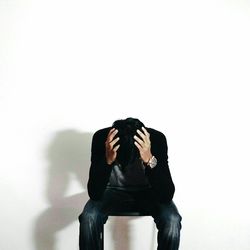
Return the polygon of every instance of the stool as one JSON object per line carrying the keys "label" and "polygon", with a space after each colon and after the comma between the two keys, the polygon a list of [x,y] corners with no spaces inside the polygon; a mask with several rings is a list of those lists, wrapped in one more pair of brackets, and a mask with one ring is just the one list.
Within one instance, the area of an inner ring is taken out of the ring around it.
{"label": "stool", "polygon": [[[135,211],[126,211],[122,212],[124,211],[120,212],[121,211],[117,212],[113,212],[108,214],[108,216],[150,216],[150,214],[145,212]],[[103,227],[101,235],[100,235],[102,243],[102,250],[104,250],[104,227]]]}

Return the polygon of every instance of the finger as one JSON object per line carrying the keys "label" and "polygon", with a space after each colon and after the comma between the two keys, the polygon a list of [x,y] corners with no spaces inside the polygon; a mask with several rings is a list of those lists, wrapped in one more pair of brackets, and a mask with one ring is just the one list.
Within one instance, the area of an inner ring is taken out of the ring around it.
{"label": "finger", "polygon": [[143,126],[142,129],[144,133],[146,136],[146,141],[150,143],[150,134]]}
{"label": "finger", "polygon": [[115,129],[116,128],[111,128],[108,133],[106,141],[107,143],[111,134]]}
{"label": "finger", "polygon": [[138,143],[142,146],[144,143],[144,141],[140,139],[140,138],[135,135],[134,138],[136,141]]}
{"label": "finger", "polygon": [[118,130],[114,128],[114,130],[110,132],[110,134],[108,136],[107,141],[110,142],[112,141],[115,136],[118,132]]}
{"label": "finger", "polygon": [[119,149],[120,145],[116,145],[118,146],[115,146],[113,150],[115,151],[115,152]]}
{"label": "finger", "polygon": [[145,127],[142,127],[142,129],[144,133],[147,137],[150,137],[150,133],[147,131]]}
{"label": "finger", "polygon": [[109,131],[108,136],[115,130],[115,128],[111,128]]}
{"label": "finger", "polygon": [[142,147],[139,143],[135,141],[134,143],[139,150],[139,152],[142,148]]}
{"label": "finger", "polygon": [[138,129],[135,131],[140,135],[143,140],[145,140],[146,137],[145,134]]}
{"label": "finger", "polygon": [[117,142],[118,142],[120,138],[118,136],[117,138],[113,140],[113,141],[109,143],[111,147],[112,149],[113,147],[116,143]]}

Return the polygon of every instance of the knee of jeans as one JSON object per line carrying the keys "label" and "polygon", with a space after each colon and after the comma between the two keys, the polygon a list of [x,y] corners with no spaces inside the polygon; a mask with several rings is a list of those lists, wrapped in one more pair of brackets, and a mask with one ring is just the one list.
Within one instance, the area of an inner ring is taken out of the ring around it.
{"label": "knee of jeans", "polygon": [[178,227],[181,228],[181,222],[182,218],[179,213],[174,213],[168,214],[170,213],[165,213],[163,214],[159,217],[157,225],[158,224],[160,226],[174,227]]}
{"label": "knee of jeans", "polygon": [[81,223],[87,222],[85,223],[93,222],[97,222],[100,218],[101,220],[101,215],[100,211],[97,211],[99,210],[94,208],[90,210],[85,209],[79,216],[78,219],[80,223]]}
{"label": "knee of jeans", "polygon": [[180,225],[182,218],[178,213],[174,214],[171,214],[168,219],[169,223],[172,225]]}

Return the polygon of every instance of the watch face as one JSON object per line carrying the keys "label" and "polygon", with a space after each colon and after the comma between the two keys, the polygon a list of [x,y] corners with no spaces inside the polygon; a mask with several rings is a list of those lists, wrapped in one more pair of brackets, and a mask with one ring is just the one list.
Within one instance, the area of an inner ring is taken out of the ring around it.
{"label": "watch face", "polygon": [[151,159],[149,164],[151,168],[154,168],[157,164],[157,160],[153,155],[152,159]]}

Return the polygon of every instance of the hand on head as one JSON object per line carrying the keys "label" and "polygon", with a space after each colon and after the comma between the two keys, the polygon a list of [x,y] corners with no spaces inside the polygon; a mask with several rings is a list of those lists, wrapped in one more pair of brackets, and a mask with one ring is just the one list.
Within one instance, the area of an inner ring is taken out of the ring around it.
{"label": "hand on head", "polygon": [[115,160],[117,156],[117,151],[120,146],[119,144],[115,146],[114,145],[119,141],[119,137],[115,138],[115,136],[118,132],[118,130],[114,128],[112,128],[109,132],[105,143],[106,153],[106,158],[107,164],[111,165]]}
{"label": "hand on head", "polygon": [[135,141],[134,143],[138,149],[139,151],[141,160],[145,163],[148,163],[152,156],[151,150],[151,146],[150,135],[147,130],[143,127],[141,132],[138,128],[137,132],[140,137],[139,138],[136,134],[134,137]]}
{"label": "hand on head", "polygon": [[[139,151],[140,157],[143,162],[146,163],[151,159],[152,155],[151,150],[151,146],[150,135],[147,130],[143,127],[142,126],[142,131],[138,129],[136,130],[137,134],[133,136],[134,140],[134,144],[137,148]],[[106,160],[109,165],[111,165],[116,159],[118,151],[120,144],[117,144],[120,138],[116,136],[118,132],[118,130],[114,128],[112,128],[109,132],[105,143],[106,153]]]}

